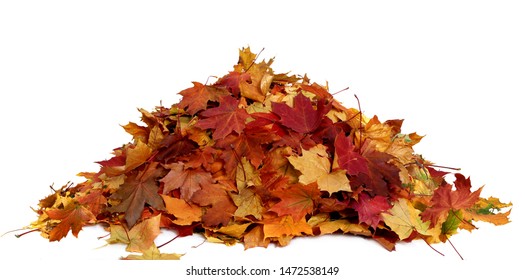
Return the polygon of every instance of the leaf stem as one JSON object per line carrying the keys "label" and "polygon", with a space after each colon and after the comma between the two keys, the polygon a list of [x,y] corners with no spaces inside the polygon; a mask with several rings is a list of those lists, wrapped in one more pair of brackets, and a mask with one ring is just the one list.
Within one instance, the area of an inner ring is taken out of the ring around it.
{"label": "leaf stem", "polygon": [[436,249],[424,238],[422,237],[424,236],[420,236],[431,249],[442,256],[446,256],[445,255]]}
{"label": "leaf stem", "polygon": [[464,259],[462,256],[451,241],[450,240],[449,238],[445,236],[447,241],[448,241],[457,254],[461,259],[461,260],[465,260]]}
{"label": "leaf stem", "polygon": [[347,87],[345,88],[340,90],[332,94],[332,96],[333,96],[347,90],[349,90],[349,87]]}
{"label": "leaf stem", "polygon": [[432,164],[426,164],[426,166],[434,167],[438,168],[442,168],[458,171],[462,170],[460,169],[462,168],[457,168],[444,166]]}
{"label": "leaf stem", "polygon": [[170,243],[179,237],[179,235],[176,235],[175,237],[164,243],[156,247],[159,248],[160,248]]}
{"label": "leaf stem", "polygon": [[362,132],[363,128],[362,121],[362,111],[359,98],[358,97],[355,93],[354,96],[356,99],[358,104],[359,114],[360,119],[359,120],[359,132],[360,130],[359,137],[359,146],[358,153],[361,154],[362,154],[362,144],[363,146],[362,139]]}
{"label": "leaf stem", "polygon": [[15,237],[19,238],[29,233],[36,232],[36,231],[40,231],[40,229],[32,229],[34,230],[30,230],[20,234],[16,234]]}

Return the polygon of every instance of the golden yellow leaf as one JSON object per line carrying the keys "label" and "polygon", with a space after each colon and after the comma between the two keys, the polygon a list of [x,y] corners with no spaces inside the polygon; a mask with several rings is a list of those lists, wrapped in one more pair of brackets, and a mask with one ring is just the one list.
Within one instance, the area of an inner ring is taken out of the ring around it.
{"label": "golden yellow leaf", "polygon": [[386,225],[393,231],[398,235],[401,240],[408,238],[411,234],[415,231],[422,235],[428,235],[428,233],[430,222],[428,221],[424,223],[419,215],[421,211],[414,208],[411,203],[409,203],[407,199],[402,198],[395,202],[392,208],[386,213],[381,214]]}
{"label": "golden yellow leaf", "polygon": [[144,252],[149,249],[154,243],[155,238],[160,234],[160,220],[161,214],[148,219],[136,224],[128,231],[124,226],[115,224],[110,224],[110,238],[106,241],[110,244],[118,243],[122,243],[127,244],[126,250],[130,252]]}
{"label": "golden yellow leaf", "polygon": [[308,150],[302,149],[302,156],[292,156],[288,157],[288,159],[295,169],[299,170],[302,173],[299,177],[299,182],[305,185],[312,183],[317,181],[319,177],[330,173],[331,164],[326,151],[326,146],[319,144]]}

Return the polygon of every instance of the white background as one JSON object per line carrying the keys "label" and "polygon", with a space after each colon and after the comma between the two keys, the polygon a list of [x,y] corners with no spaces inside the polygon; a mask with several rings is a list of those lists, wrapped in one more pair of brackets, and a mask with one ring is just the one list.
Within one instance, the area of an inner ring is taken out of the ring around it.
{"label": "white background", "polygon": [[[1,276],[80,279],[139,278],[184,279],[186,270],[192,266],[266,268],[278,271],[280,266],[339,266],[340,275],[316,279],[391,279],[500,278],[515,279],[524,275],[518,261],[523,255],[524,206],[523,95],[525,91],[525,8],[520,1],[193,1],[143,1],[0,1],[0,197],[1,233],[27,225],[37,218],[30,208],[50,192],[48,186],[83,181],[76,174],[82,171],[98,171],[97,161],[109,158],[112,149],[131,140],[120,126],[130,121],[139,122],[138,107],[150,110],[161,103],[168,106],[178,101],[176,93],[190,86],[192,81],[205,82],[209,76],[223,76],[236,64],[239,47],[250,46],[255,53],[265,48],[260,58],[277,57],[273,67],[278,72],[307,73],[312,80],[322,84],[328,81],[332,92],[350,87],[335,97],[349,107],[357,106],[353,95],[358,94],[365,114],[385,119],[405,118],[404,131],[427,135],[414,149],[438,164],[462,168],[462,173],[471,178],[475,188],[485,185],[482,196],[495,196],[514,203],[510,224],[499,227],[478,223],[480,229],[471,233],[462,231],[451,239],[465,259],[461,261],[448,243],[434,246],[446,256],[439,256],[422,241],[398,245],[396,252],[388,252],[374,242],[351,236],[294,239],[288,247],[244,250],[241,245],[232,247],[206,243],[194,249],[203,240],[199,236],[179,239],[162,248],[164,252],[187,253],[179,262],[123,262],[116,259],[127,254],[121,246],[100,247],[106,242],[95,238],[106,233],[99,227],[84,228],[77,239],[70,236],[59,242],[50,243],[35,233],[16,239],[11,232],[0,239]],[[174,235],[167,233],[157,240],[158,245]],[[273,275],[272,279],[310,279]]]}

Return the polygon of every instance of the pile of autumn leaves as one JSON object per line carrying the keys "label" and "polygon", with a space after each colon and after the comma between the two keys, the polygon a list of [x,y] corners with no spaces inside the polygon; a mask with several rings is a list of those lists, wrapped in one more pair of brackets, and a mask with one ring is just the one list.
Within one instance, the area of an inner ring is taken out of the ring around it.
{"label": "pile of autumn leaves", "polygon": [[336,233],[352,234],[372,238],[391,251],[397,242],[424,239],[427,243],[444,242],[459,229],[474,230],[473,221],[487,221],[498,225],[508,223],[508,213],[499,210],[511,206],[493,198],[480,198],[480,189],[473,191],[469,179],[458,173],[452,185],[443,178],[449,173],[437,169],[414,152],[413,147],[423,138],[415,133],[401,134],[402,120],[379,121],[378,117],[366,118],[359,110],[345,107],[335,100],[325,87],[310,82],[307,77],[273,73],[270,66],[273,60],[258,62],[248,47],[240,50],[239,62],[233,70],[209,86],[194,81],[193,87],[181,91],[182,101],[167,108],[161,106],[150,112],[141,109],[143,125],[130,122],[122,127],[133,136],[133,141],[115,149],[111,158],[100,162],[100,170],[95,173],[80,173],[87,181],[76,185],[66,185],[39,202],[39,219],[31,225],[51,241],[58,241],[71,231],[76,237],[83,226],[91,224],[104,224],[110,233],[107,243],[126,243],[128,251],[140,253],[127,258],[179,258],[177,254],[161,254],[154,241],[162,229],[175,230],[180,237],[202,232],[208,240],[230,244],[242,242],[246,248],[265,247],[274,242],[285,247],[295,236],[313,236]]}

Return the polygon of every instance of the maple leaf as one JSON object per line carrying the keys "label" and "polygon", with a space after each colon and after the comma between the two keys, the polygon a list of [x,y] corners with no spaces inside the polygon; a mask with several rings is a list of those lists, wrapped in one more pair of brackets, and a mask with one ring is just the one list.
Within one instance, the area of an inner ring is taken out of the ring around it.
{"label": "maple leaf", "polygon": [[199,111],[207,109],[208,103],[210,101],[219,101],[222,96],[230,95],[224,90],[216,87],[204,85],[197,82],[193,82],[194,87],[183,90],[179,94],[183,97],[179,103],[177,107],[185,109],[189,114],[194,115],[198,113]]}
{"label": "maple leaf", "polygon": [[49,232],[49,241],[58,241],[67,235],[70,229],[72,233],[75,237],[78,237],[78,234],[84,225],[96,222],[96,218],[91,211],[83,206],[72,203],[64,209],[48,209],[46,212],[49,218],[61,221]]}
{"label": "maple leaf", "polygon": [[279,138],[276,135],[264,127],[258,126],[252,126],[250,122],[241,134],[232,133],[223,139],[218,140],[216,144],[217,146],[226,150],[225,152],[229,152],[232,148],[235,152],[240,157],[247,157],[254,166],[259,166],[266,156],[267,149],[265,144],[268,144]]}
{"label": "maple leaf", "polygon": [[154,243],[155,238],[160,234],[160,222],[161,214],[153,217],[136,224],[128,231],[124,226],[120,225],[110,225],[110,237],[107,241],[108,244],[121,243],[127,244],[126,250],[130,252],[144,252],[150,248]]}
{"label": "maple leaf", "polygon": [[261,216],[264,209],[261,198],[259,196],[253,189],[254,186],[260,186],[262,183],[261,179],[255,167],[251,164],[243,157],[237,167],[236,176],[236,185],[239,193],[231,195],[232,199],[237,207],[238,207],[234,214],[238,217],[245,217],[251,215],[257,219],[261,219]]}
{"label": "maple leaf", "polygon": [[136,141],[140,141],[145,143],[148,139],[149,131],[147,127],[141,126],[133,122],[130,122],[126,125],[122,126],[127,133],[131,134]]}
{"label": "maple leaf", "polygon": [[322,144],[318,144],[318,145],[308,150],[302,150],[302,156],[292,156],[288,157],[289,162],[298,170],[303,174],[299,177],[299,182],[305,185],[316,182],[319,177],[325,175],[329,173],[331,164],[326,151],[326,147]]}
{"label": "maple leaf", "polygon": [[369,173],[367,161],[359,152],[355,151],[356,149],[352,142],[351,137],[346,137],[342,131],[335,139],[334,144],[335,150],[334,166],[337,162],[337,167],[341,168],[346,170],[348,175],[356,175],[360,173]]}
{"label": "maple leaf", "polygon": [[445,219],[450,210],[458,210],[467,209],[474,206],[474,205],[478,200],[482,188],[480,188],[474,192],[469,191],[471,187],[470,178],[466,179],[462,174],[455,174],[456,179],[454,183],[456,190],[452,191],[452,186],[449,184],[444,185],[435,190],[431,202],[431,207],[426,208],[422,215],[423,219],[426,221],[431,221],[431,225],[434,226],[439,224],[441,220]]}
{"label": "maple leaf", "polygon": [[187,202],[182,199],[171,197],[166,195],[162,195],[165,205],[167,213],[172,214],[175,218],[174,223],[178,225],[190,225],[194,222],[200,222],[203,212],[200,206]]}
{"label": "maple leaf", "polygon": [[202,218],[203,223],[205,226],[212,227],[220,225],[227,225],[233,216],[237,208],[224,188],[219,184],[209,184],[203,186],[201,190],[197,191],[192,197],[192,201],[202,206],[210,206],[206,210]]}
{"label": "maple leaf", "polygon": [[422,221],[420,215],[420,211],[415,208],[407,199],[399,199],[388,212],[380,214],[382,217],[386,225],[390,227],[399,237],[400,241],[406,239],[415,231],[420,234],[424,235],[428,235],[429,231],[430,223]]}
{"label": "maple leaf", "polygon": [[194,169],[190,168],[185,169],[184,164],[179,162],[166,165],[164,166],[171,169],[168,174],[159,181],[164,183],[164,188],[163,193],[166,194],[175,189],[180,189],[181,193],[181,196],[184,200],[189,201],[195,192],[201,189],[205,185],[214,184],[212,176],[209,172],[205,171],[201,168]]}
{"label": "maple leaf", "polygon": [[148,145],[143,142],[139,140],[136,144],[127,144],[124,148],[120,149],[115,149],[116,154],[112,159],[97,162],[102,166],[102,172],[107,174],[109,176],[117,176],[123,174],[132,170],[138,167],[146,162],[150,157],[152,153],[152,149]]}
{"label": "maple leaf", "polygon": [[358,213],[359,221],[368,225],[375,229],[378,226],[379,222],[383,220],[381,214],[383,213],[392,207],[385,196],[377,196],[371,197],[365,193],[360,193],[357,201],[351,201],[350,207],[354,208]]}
{"label": "maple leaf", "polygon": [[234,131],[238,133],[241,133],[246,125],[246,120],[249,116],[245,109],[238,108],[240,101],[230,96],[226,96],[222,98],[218,107],[208,109],[200,114],[203,118],[199,120],[196,126],[203,129],[213,129],[213,140],[222,139]]}
{"label": "maple leaf", "polygon": [[316,83],[312,83],[314,84],[301,84],[300,87],[304,90],[310,92],[314,94],[319,98],[324,99],[331,99],[334,97],[326,90],[328,89]]}
{"label": "maple leaf", "polygon": [[156,179],[162,175],[163,171],[157,168],[158,162],[153,162],[144,169],[129,176],[117,191],[110,198],[121,200],[119,204],[108,209],[111,212],[125,212],[125,218],[129,227],[133,226],[141,216],[142,212],[146,203],[158,210],[164,210],[165,208],[162,199],[158,193],[158,187]]}
{"label": "maple leaf", "polygon": [[463,221],[462,212],[459,210],[453,211],[455,210],[450,210],[448,214],[447,219],[443,222],[441,226],[441,230],[440,241],[445,242],[448,238],[450,236],[456,233],[459,226]]}
{"label": "maple leaf", "polygon": [[488,199],[482,198],[479,199],[474,206],[468,209],[464,213],[464,218],[467,220],[471,220],[489,222],[495,225],[503,225],[508,223],[511,210],[504,212],[498,213],[504,208],[512,207],[512,203],[502,203],[498,198],[490,197]]}
{"label": "maple leaf", "polygon": [[317,179],[317,182],[319,190],[326,191],[331,194],[341,191],[350,192],[352,191],[349,180],[346,174],[346,170],[337,170],[322,176]]}
{"label": "maple leaf", "polygon": [[195,143],[187,138],[182,136],[178,134],[170,134],[163,139],[158,145],[157,150],[155,156],[155,161],[165,162],[165,163],[173,160],[185,155],[190,154],[195,151],[197,147]]}
{"label": "maple leaf", "polygon": [[107,204],[107,200],[102,190],[97,189],[90,192],[84,193],[76,197],[78,203],[82,205],[88,209],[92,212],[94,216],[96,216],[101,213],[103,209],[106,205]]}
{"label": "maple leaf", "polygon": [[161,253],[158,248],[154,243],[151,247],[143,251],[141,255],[137,255],[131,254],[125,257],[121,258],[123,260],[180,260],[180,258],[185,255],[183,254],[178,254],[172,253],[168,254],[164,253]]}
{"label": "maple leaf", "polygon": [[327,213],[321,213],[312,217],[308,220],[308,224],[314,228],[318,228],[320,235],[331,234],[340,231],[345,234],[348,233],[356,235],[367,236],[373,236],[370,230],[367,225],[361,224],[357,224],[353,223],[348,220],[344,219],[340,219],[334,220],[330,219],[330,215]]}
{"label": "maple leaf", "polygon": [[368,170],[367,174],[360,173],[358,176],[366,183],[367,188],[372,194],[386,196],[390,195],[388,188],[389,184],[396,186],[401,186],[400,175],[399,177],[400,169],[392,162],[395,158],[392,155],[374,150],[367,150],[364,155],[367,161]]}
{"label": "maple leaf", "polygon": [[307,97],[302,94],[298,94],[293,100],[293,108],[285,104],[273,102],[272,105],[272,111],[281,118],[281,124],[300,133],[309,133],[318,128],[325,114],[329,111],[331,107],[330,103],[326,104],[322,98],[318,103],[317,101],[317,109],[314,109],[312,105],[312,101]]}
{"label": "maple leaf", "polygon": [[319,190],[316,183],[313,183],[308,185],[296,184],[292,185],[285,189],[273,192],[273,195],[279,198],[280,202],[272,206],[269,210],[275,212],[280,216],[289,215],[296,221],[304,218],[306,214],[312,213],[315,207],[316,201],[320,194]]}
{"label": "maple leaf", "polygon": [[295,221],[290,215],[282,216],[281,217],[265,219],[263,228],[264,236],[265,238],[276,239],[279,243],[279,245],[284,246],[288,244],[292,236],[312,235],[312,229],[306,222],[304,218],[297,221]]}
{"label": "maple leaf", "polygon": [[302,150],[302,156],[292,156],[288,157],[289,162],[294,166],[294,168],[300,171],[299,182],[305,185],[315,182],[317,182],[318,188],[321,190],[327,191],[331,194],[338,191],[351,191],[350,183],[344,171],[339,170],[337,171],[331,172],[331,166],[328,154],[324,145],[319,144],[308,150]]}
{"label": "maple leaf", "polygon": [[245,72],[243,73],[235,71],[233,71],[228,74],[220,78],[214,85],[215,86],[219,87],[223,87],[236,96],[238,96],[241,90],[240,89],[240,83],[244,81],[248,81],[250,78],[250,74]]}
{"label": "maple leaf", "polygon": [[253,228],[244,234],[243,239],[244,244],[244,248],[247,249],[257,247],[262,247],[266,248],[269,244],[270,243],[270,239],[266,239],[264,236],[263,225],[258,225]]}

